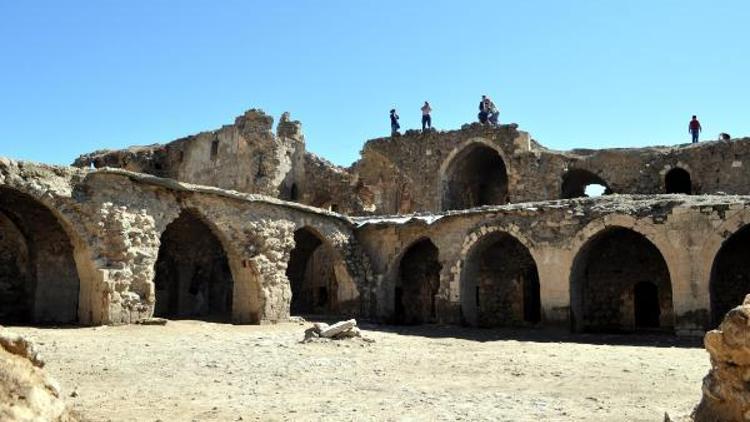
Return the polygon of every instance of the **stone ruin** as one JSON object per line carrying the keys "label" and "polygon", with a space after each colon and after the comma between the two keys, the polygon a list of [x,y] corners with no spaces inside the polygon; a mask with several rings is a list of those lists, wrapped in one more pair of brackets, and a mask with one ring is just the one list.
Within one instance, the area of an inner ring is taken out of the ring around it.
{"label": "stone ruin", "polygon": [[750,355],[750,294],[744,300],[743,304],[729,311],[718,328],[707,333],[704,341],[706,349],[710,355],[712,369],[703,381],[703,398],[691,417],[697,422],[730,421],[743,421],[750,420]]}
{"label": "stone ruin", "polygon": [[[418,132],[366,142],[359,161],[344,169],[307,152],[300,124],[285,113],[273,131],[273,117],[252,109],[227,126],[164,144],[84,154],[70,168],[0,159],[0,323],[127,324],[158,318],[193,318],[249,324],[274,323],[299,314],[402,324],[441,323],[488,327],[554,326],[589,332],[661,332],[698,336],[716,325],[750,290],[750,175],[742,167],[750,158],[750,138],[649,148],[550,151],[515,125],[487,126],[469,123],[459,130]],[[590,186],[598,185],[604,196],[587,197]]]}
{"label": "stone ruin", "polygon": [[33,343],[22,337],[4,330],[0,326],[0,384],[0,420],[7,421],[40,421],[73,422],[79,419],[67,406],[61,396],[60,388],[56,381],[47,375],[43,369],[45,363]]}

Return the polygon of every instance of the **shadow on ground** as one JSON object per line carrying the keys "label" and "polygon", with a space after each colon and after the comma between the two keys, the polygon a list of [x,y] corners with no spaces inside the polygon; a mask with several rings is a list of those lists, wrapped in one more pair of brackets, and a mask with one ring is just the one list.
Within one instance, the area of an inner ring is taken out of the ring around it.
{"label": "shadow on ground", "polygon": [[[547,343],[574,343],[594,345],[604,345],[658,347],[703,348],[703,337],[686,337],[665,333],[571,333],[564,329],[542,328],[479,328],[445,325],[428,324],[405,326],[378,324],[360,320],[358,326],[364,330],[412,336],[417,336],[431,338],[450,338],[481,342],[512,340],[528,342]],[[311,315],[305,315],[305,320],[312,322],[319,322],[333,323],[344,319],[327,316]]]}

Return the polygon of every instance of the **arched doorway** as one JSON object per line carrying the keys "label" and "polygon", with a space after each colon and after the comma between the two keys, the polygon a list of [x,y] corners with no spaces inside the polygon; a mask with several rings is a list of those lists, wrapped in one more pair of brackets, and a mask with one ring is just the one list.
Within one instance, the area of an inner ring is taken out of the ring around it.
{"label": "arched doorway", "polygon": [[729,310],[743,303],[746,294],[750,294],[750,246],[750,225],[747,225],[725,240],[713,261],[709,288],[711,301],[711,310],[713,326],[717,326]]}
{"label": "arched doorway", "polygon": [[443,176],[443,197],[442,206],[443,210],[453,210],[466,209],[486,205],[499,205],[509,202],[508,191],[508,177],[505,163],[499,153],[494,149],[479,142],[466,147],[454,157]]}
{"label": "arched doorway", "polygon": [[221,242],[208,225],[197,213],[191,210],[184,210],[179,217],[169,224],[161,237],[161,243],[156,265],[155,285],[156,293],[155,316],[171,318],[192,318],[221,321],[231,320],[234,286],[234,282],[226,253]]}
{"label": "arched doorway", "polygon": [[605,181],[597,175],[587,170],[577,169],[571,169],[563,175],[561,198],[566,199],[594,196],[591,192],[595,191],[600,195],[610,195],[612,191]]}
{"label": "arched doorway", "polygon": [[575,258],[571,275],[571,302],[573,327],[575,331],[614,332],[634,331],[642,329],[670,331],[674,328],[671,281],[667,265],[658,248],[640,233],[621,227],[611,227],[597,234],[582,247]]}
{"label": "arched doorway", "polygon": [[338,280],[334,263],[335,255],[332,247],[310,228],[304,227],[295,231],[294,236],[295,246],[291,252],[286,272],[292,292],[291,309],[292,315],[329,315],[337,313],[339,309]]}
{"label": "arched doorway", "polygon": [[692,194],[692,186],[690,173],[681,168],[677,167],[670,170],[665,176],[665,189],[667,194]]}
{"label": "arched doorway", "polygon": [[464,321],[469,325],[484,327],[515,326],[535,324],[541,321],[541,311],[539,278],[536,264],[528,249],[516,238],[504,232],[494,232],[479,241],[469,253],[465,261],[461,279],[461,304]]}
{"label": "arched doorway", "polygon": [[439,288],[441,265],[439,261],[439,249],[428,239],[422,239],[409,247],[400,260],[399,271],[399,276],[394,293],[395,306],[394,313],[394,322],[400,324],[417,324],[435,321],[437,314],[435,297]]}
{"label": "arched doorway", "polygon": [[48,208],[30,196],[12,189],[1,187],[0,192],[0,323],[5,324],[46,323],[72,323],[77,321],[80,281],[74,258],[74,249],[70,239],[59,221]]}

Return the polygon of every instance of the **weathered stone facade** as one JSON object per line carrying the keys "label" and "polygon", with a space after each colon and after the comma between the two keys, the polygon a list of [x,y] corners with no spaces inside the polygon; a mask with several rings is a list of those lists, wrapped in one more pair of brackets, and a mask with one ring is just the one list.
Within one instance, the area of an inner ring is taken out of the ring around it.
{"label": "weathered stone facade", "polygon": [[[346,218],[332,213],[270,198],[178,183],[172,180],[120,170],[89,171],[45,166],[2,159],[0,163],[0,213],[19,227],[30,228],[23,240],[29,245],[26,253],[22,248],[15,259],[3,259],[5,274],[27,272],[28,288],[22,292],[12,285],[7,289],[11,299],[31,304],[15,320],[91,324],[128,323],[153,316],[156,305],[160,277],[159,255],[181,256],[189,247],[198,248],[189,253],[195,258],[205,252],[206,234],[211,234],[222,248],[226,268],[193,262],[191,266],[170,266],[180,271],[178,295],[194,302],[177,306],[176,316],[190,316],[207,314],[191,296],[200,292],[209,297],[211,286],[190,286],[192,279],[219,278],[231,286],[231,296],[220,302],[231,307],[227,319],[243,323],[258,323],[288,319],[291,292],[285,272],[290,254],[294,246],[293,234],[296,229],[306,227],[319,233],[323,242],[329,247],[337,275],[347,294],[347,313],[359,315],[362,310],[350,303],[359,303],[360,295],[367,297],[368,264],[353,235],[353,226]],[[183,224],[177,239],[170,239],[169,224]],[[185,230],[184,214],[192,216],[187,225],[204,225],[197,230]],[[18,239],[16,230],[3,230],[3,239],[8,239],[6,232]]]}
{"label": "weathered stone facade", "polygon": [[[576,331],[660,331],[696,335],[711,327],[750,290],[746,256],[750,251],[750,196],[697,193],[749,194],[750,179],[741,169],[750,145],[746,140],[660,148],[558,152],[545,149],[514,125],[492,127],[473,124],[456,131],[415,133],[369,141],[355,165],[344,169],[306,152],[300,125],[284,115],[273,135],[271,118],[253,109],[226,127],[164,145],[81,156],[75,165],[99,169],[61,168],[0,159],[0,320],[89,324],[128,323],[155,316],[256,323],[286,320],[291,314],[349,315],[402,324],[438,322],[479,326],[564,326]],[[609,196],[580,198],[589,184],[601,184]]]}
{"label": "weathered stone facade", "polygon": [[[124,151],[103,151],[82,156],[73,164],[78,166],[115,167],[250,193],[260,193],[353,215],[383,215],[471,208],[475,206],[550,200],[585,196],[585,186],[592,184],[602,185],[606,193],[635,194],[683,193],[690,194],[750,194],[750,178],[742,165],[750,158],[750,142],[746,139],[659,147],[558,151],[547,149],[513,124],[498,126],[468,124],[458,131],[407,131],[405,135],[371,140],[365,143],[360,160],[348,168],[339,167],[305,151],[300,122],[291,122],[283,115],[275,137],[271,132],[272,119],[254,109],[237,118],[236,122],[217,131],[198,135],[164,145],[132,148]],[[221,140],[217,157],[213,159],[207,148],[217,139]],[[265,178],[241,178],[250,174],[269,176]]]}

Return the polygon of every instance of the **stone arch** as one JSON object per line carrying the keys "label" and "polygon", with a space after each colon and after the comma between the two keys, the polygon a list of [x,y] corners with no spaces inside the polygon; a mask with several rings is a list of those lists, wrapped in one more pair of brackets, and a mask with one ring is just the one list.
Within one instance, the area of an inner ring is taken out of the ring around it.
{"label": "stone arch", "polygon": [[55,210],[33,196],[14,188],[2,186],[0,190],[0,293],[0,323],[73,323],[79,321],[80,303],[89,300],[83,295],[79,269],[86,257],[82,243],[73,233],[68,224]]}
{"label": "stone arch", "polygon": [[436,298],[440,285],[440,274],[442,266],[439,259],[439,249],[429,238],[425,237],[412,243],[401,256],[398,266],[398,276],[394,292],[394,322],[400,324],[417,324],[427,322],[433,322],[437,319]]}
{"label": "stone arch", "polygon": [[512,326],[535,324],[541,321],[541,307],[539,277],[536,262],[526,240],[500,228],[495,227],[479,231],[485,235],[477,237],[464,246],[464,257],[460,263],[460,299],[463,318],[468,325],[485,327]]}
{"label": "stone arch", "polygon": [[715,256],[711,268],[709,285],[711,314],[711,324],[716,327],[722,320],[725,314],[733,308],[742,304],[745,295],[750,294],[750,261],[748,257],[750,253],[750,224],[744,226],[735,232],[724,241]]}
{"label": "stone arch", "polygon": [[674,167],[666,173],[664,178],[665,192],[668,194],[692,194],[692,185],[690,173],[685,169],[678,167]]}
{"label": "stone arch", "polygon": [[286,273],[292,293],[290,308],[292,315],[331,315],[352,314],[357,312],[358,306],[359,291],[347,266],[343,254],[337,246],[322,235],[320,231],[309,225],[305,225],[295,230],[294,235],[295,246],[290,252]]}
{"label": "stone arch", "polygon": [[453,151],[445,160],[441,166],[439,173],[439,182],[438,191],[441,210],[466,209],[484,205],[501,205],[509,202],[509,161],[502,150],[496,145],[482,138],[475,138],[469,140]]}
{"label": "stone arch", "polygon": [[604,187],[604,195],[612,194],[613,192],[607,183],[601,177],[590,171],[582,169],[570,169],[564,174],[562,179],[561,194],[561,199],[569,199],[581,197],[587,197],[586,188],[591,185],[599,185]]}
{"label": "stone arch", "polygon": [[[615,225],[606,225],[601,230],[589,237],[577,251],[571,269],[570,280],[571,320],[574,331],[616,332],[652,329],[671,331],[674,327],[674,309],[672,299],[672,283],[668,264],[660,249],[645,235],[632,228]],[[640,301],[646,300],[641,290],[646,285],[641,283],[653,283],[658,293],[659,314],[657,327],[638,325],[642,321],[648,319],[646,314],[635,315],[636,310],[643,312],[649,308],[640,303],[636,309],[636,292]]]}
{"label": "stone arch", "polygon": [[226,247],[226,242],[220,232],[196,208],[186,208],[181,211],[178,217],[168,224],[161,235],[158,255],[155,267],[154,285],[156,301],[154,311],[155,316],[174,318],[192,318],[222,321],[230,321],[233,316],[236,287],[234,277],[235,271],[230,264],[230,252]]}

